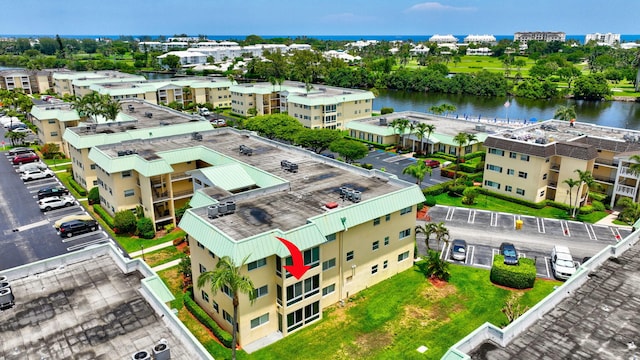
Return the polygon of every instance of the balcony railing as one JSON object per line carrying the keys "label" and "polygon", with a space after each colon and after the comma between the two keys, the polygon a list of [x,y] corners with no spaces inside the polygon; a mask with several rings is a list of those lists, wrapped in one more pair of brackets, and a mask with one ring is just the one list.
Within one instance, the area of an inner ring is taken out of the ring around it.
{"label": "balcony railing", "polygon": [[173,193],[173,197],[174,199],[191,196],[193,194],[193,190],[184,190],[180,191],[174,191]]}
{"label": "balcony railing", "polygon": [[548,184],[549,187],[553,188],[557,188],[557,182],[555,181],[549,181]]}
{"label": "balcony railing", "polygon": [[597,175],[593,175],[593,177],[596,181],[603,182],[611,184],[613,184],[615,183],[615,179],[616,178],[612,177]]}
{"label": "balcony railing", "polygon": [[634,173],[635,172],[630,171],[630,168],[626,166],[623,166],[620,170],[620,175],[628,178],[637,179],[639,178],[638,174]]}
{"label": "balcony railing", "polygon": [[169,199],[169,192],[167,191],[154,191],[152,196],[153,202],[155,202],[164,201]]}
{"label": "balcony railing", "polygon": [[616,193],[623,195],[628,196],[632,198],[635,198],[635,188],[633,187],[622,185],[617,185],[616,188]]}
{"label": "balcony railing", "polygon": [[180,172],[178,173],[174,173],[171,175],[171,179],[172,181],[176,181],[190,178],[192,176],[184,172]]}
{"label": "balcony railing", "polygon": [[619,161],[610,159],[598,158],[596,158],[595,163],[599,165],[604,165],[608,166],[617,167],[619,163]]}
{"label": "balcony railing", "polygon": [[558,163],[552,163],[550,167],[552,171],[553,170],[558,171],[560,167],[560,164]]}

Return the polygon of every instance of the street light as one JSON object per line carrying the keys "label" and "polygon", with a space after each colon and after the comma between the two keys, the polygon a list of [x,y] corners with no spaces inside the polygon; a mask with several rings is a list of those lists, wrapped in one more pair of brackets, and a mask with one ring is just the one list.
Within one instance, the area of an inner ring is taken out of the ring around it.
{"label": "street light", "polygon": [[140,246],[141,250],[142,260],[145,261],[144,254],[144,248],[142,244]]}

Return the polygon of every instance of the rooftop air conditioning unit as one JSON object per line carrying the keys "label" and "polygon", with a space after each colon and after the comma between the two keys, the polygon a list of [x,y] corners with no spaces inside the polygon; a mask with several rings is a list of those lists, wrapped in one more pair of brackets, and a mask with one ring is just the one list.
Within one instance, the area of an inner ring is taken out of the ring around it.
{"label": "rooftop air conditioning unit", "polygon": [[380,118],[379,121],[379,125],[386,126],[387,124],[387,119],[385,118]]}
{"label": "rooftop air conditioning unit", "polygon": [[355,189],[352,193],[352,201],[356,203],[360,202],[361,200],[361,192],[356,190]]}
{"label": "rooftop air conditioning unit", "polygon": [[218,215],[219,214],[218,207],[217,205],[207,206],[207,216],[211,219],[216,218]]}
{"label": "rooftop air conditioning unit", "polygon": [[152,360],[151,355],[149,352],[142,350],[140,351],[138,351],[132,355],[131,359],[134,360]]}
{"label": "rooftop air conditioning unit", "polygon": [[0,308],[5,308],[13,306],[15,298],[10,288],[2,288],[4,289],[0,289]]}
{"label": "rooftop air conditioning unit", "polygon": [[10,283],[7,281],[0,281],[0,289],[9,288],[10,290]]}
{"label": "rooftop air conditioning unit", "polygon": [[486,130],[486,125],[483,125],[479,124],[475,126],[475,130],[485,132]]}
{"label": "rooftop air conditioning unit", "polygon": [[171,358],[167,340],[163,339],[162,339],[152,348],[153,356],[154,360],[170,360]]}
{"label": "rooftop air conditioning unit", "polygon": [[218,204],[218,211],[220,215],[226,215],[228,212],[228,206],[226,202],[222,202]]}
{"label": "rooftop air conditioning unit", "polygon": [[8,281],[8,277],[4,275],[0,275],[0,282],[4,282]]}
{"label": "rooftop air conditioning unit", "polygon": [[227,208],[228,213],[234,213],[236,210],[236,205],[235,201],[228,201],[226,202]]}

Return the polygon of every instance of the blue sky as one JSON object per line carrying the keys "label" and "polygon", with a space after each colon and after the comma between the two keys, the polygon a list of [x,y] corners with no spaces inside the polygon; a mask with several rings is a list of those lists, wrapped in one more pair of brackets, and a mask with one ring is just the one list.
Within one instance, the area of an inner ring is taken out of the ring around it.
{"label": "blue sky", "polygon": [[568,34],[605,33],[638,34],[640,29],[636,24],[640,11],[640,0],[441,0],[437,1],[403,0],[195,0],[188,1],[169,0],[4,0],[3,16],[0,22],[0,34],[121,35],[170,35],[178,33],[215,35],[410,35],[453,34],[483,34],[508,35],[518,31],[563,31]]}

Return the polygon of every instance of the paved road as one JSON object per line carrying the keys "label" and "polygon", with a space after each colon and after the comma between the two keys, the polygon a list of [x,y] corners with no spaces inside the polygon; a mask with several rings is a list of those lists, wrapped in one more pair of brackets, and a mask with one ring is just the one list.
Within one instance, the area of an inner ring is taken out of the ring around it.
{"label": "paved road", "polygon": [[[65,216],[72,214],[86,213],[84,209],[79,205],[53,210],[42,213],[37,204],[37,192],[40,188],[50,185],[61,185],[57,178],[42,179],[23,183],[16,171],[17,166],[13,166],[5,152],[0,154],[0,176],[2,180],[0,191],[0,270],[9,268],[48,258],[79,249],[89,245],[113,240],[102,230],[65,239],[60,237],[52,226],[55,221]],[[0,129],[0,136],[4,136],[4,131]]]}
{"label": "paved road", "polygon": [[[503,242],[510,242],[515,245],[521,257],[535,258],[539,277],[551,277],[549,258],[550,252],[554,245],[564,245],[569,247],[575,260],[580,263],[584,257],[592,256],[600,251],[606,246],[612,244],[625,237],[630,233],[630,229],[611,226],[589,224],[578,222],[534,217],[471,209],[441,206],[435,206],[428,211],[432,222],[444,222],[450,233],[450,240],[463,239],[470,245],[467,258],[463,263],[478,267],[491,268],[492,258],[498,251],[499,245]],[[426,246],[423,235],[417,235],[418,254],[426,254]],[[523,220],[522,230],[515,230],[515,220]],[[440,249],[444,248],[443,254],[447,255],[449,248],[440,243]],[[429,247],[436,248],[438,244],[432,239]]]}
{"label": "paved road", "polygon": [[[372,164],[375,169],[380,169],[384,167],[385,171],[397,175],[399,178],[414,184],[417,180],[413,177],[408,175],[402,174],[403,169],[408,166],[416,163],[417,159],[404,155],[400,155],[383,151],[383,150],[376,149],[369,152],[369,153],[365,158],[358,160],[361,163],[367,163]],[[440,168],[434,168],[431,176],[427,175],[421,184],[421,188],[432,186],[452,179],[440,176]]]}

